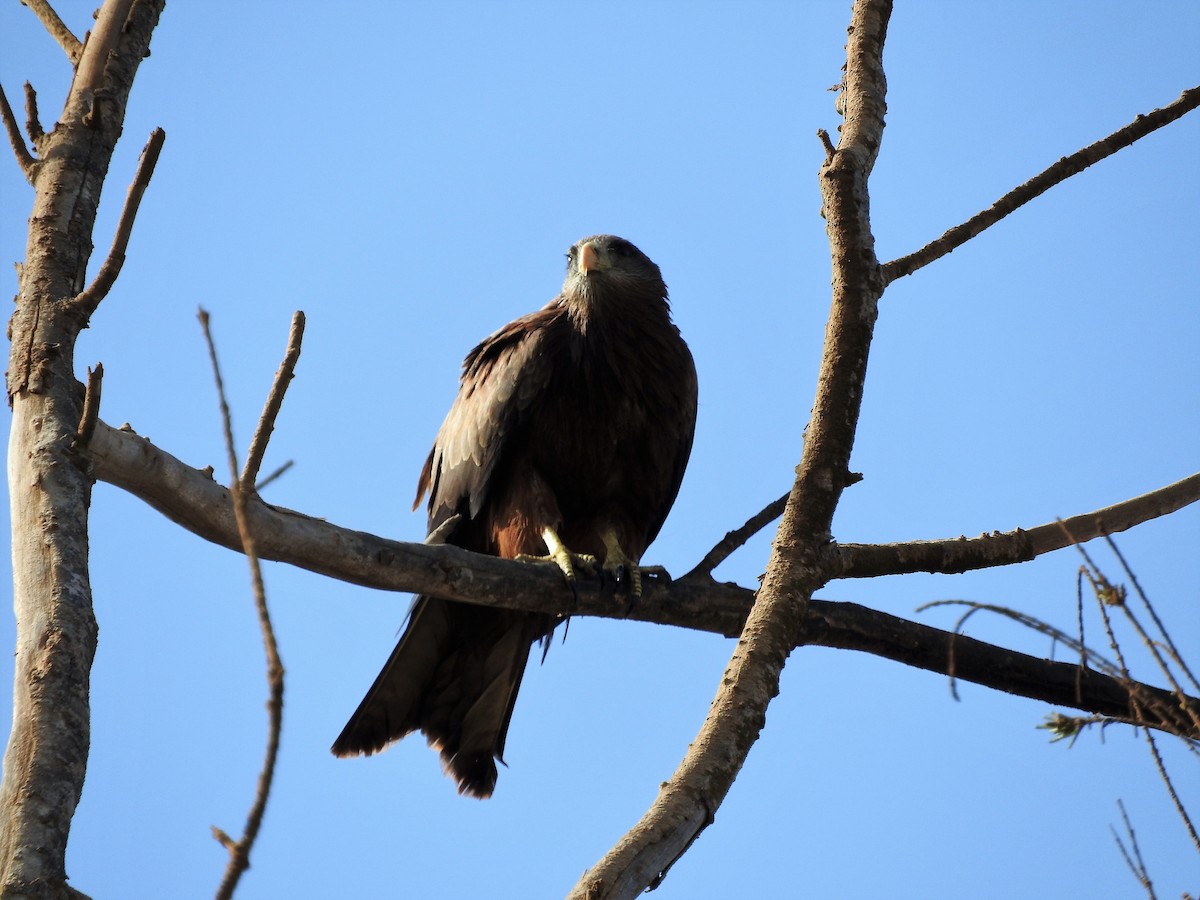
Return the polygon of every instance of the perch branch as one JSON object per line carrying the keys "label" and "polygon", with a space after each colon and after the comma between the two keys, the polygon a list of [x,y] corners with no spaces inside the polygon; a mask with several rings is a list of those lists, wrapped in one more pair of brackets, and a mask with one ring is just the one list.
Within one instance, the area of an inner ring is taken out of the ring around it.
{"label": "perch branch", "polygon": [[785,493],[752,517],[741,527],[728,533],[696,566],[683,577],[689,578],[710,576],[713,570],[767,525],[782,515],[789,495]]}
{"label": "perch branch", "polygon": [[43,24],[46,29],[59,44],[67,54],[73,66],[77,65],[82,54],[83,46],[50,5],[48,0],[20,0],[21,3],[31,9]]}
{"label": "perch branch", "polygon": [[1122,149],[1200,106],[1200,85],[1183,91],[1178,99],[1164,107],[1137,117],[1134,121],[1106,137],[1058,161],[1036,176],[998,199],[990,208],[977,214],[965,222],[948,230],[941,236],[917,251],[887,263],[883,267],[885,283],[889,284],[898,278],[909,275],[956,249],[1011,213],[1061,182]]}
{"label": "perch branch", "polygon": [[268,703],[268,738],[263,766],[259,775],[255,796],[246,822],[241,840],[233,841],[220,829],[213,827],[214,837],[229,851],[230,857],[216,894],[217,900],[229,900],[233,895],[241,876],[249,866],[250,853],[259,832],[270,793],[280,742],[284,694],[284,672],[267,604],[264,584],[255,541],[247,513],[247,499],[253,483],[239,479],[231,416],[207,313],[201,309],[199,316],[209,354],[218,393],[225,444],[231,479],[230,495],[240,543],[249,565],[254,600],[267,659]]}
{"label": "perch branch", "polygon": [[[562,615],[570,601],[564,594],[561,575],[554,566],[522,563],[469,552],[453,546],[392,541],[269,504],[251,495],[247,501],[247,516],[260,558],[282,562],[358,585],[388,591],[432,594],[456,601]],[[863,651],[938,673],[1051,703],[1113,716],[1129,715],[1128,688],[1100,673],[1088,673],[1077,698],[1074,692],[1077,666],[1046,661],[856,605],[812,600],[800,643]],[[192,468],[129,430],[117,430],[100,421],[86,451],[97,478],[126,490],[198,536],[239,552],[241,545],[228,490],[212,480],[210,471]],[[689,578],[668,582],[647,578],[643,599],[630,611],[594,582],[581,578],[573,614],[621,618],[694,629],[731,637],[740,634],[755,597],[752,590],[703,578]],[[957,668],[952,669],[950,646],[956,647]],[[1168,699],[1170,694],[1148,686],[1144,689]]]}
{"label": "perch branch", "polygon": [[296,311],[293,316],[284,358],[276,374],[252,441],[240,480],[242,487],[248,491],[254,490],[255,483],[288,386],[293,376],[300,353],[305,324],[305,317],[303,311]]}
{"label": "perch branch", "polygon": [[1139,524],[1176,511],[1200,499],[1200,472],[1143,495],[1091,512],[1033,527],[1003,533],[995,532],[977,537],[881,544],[835,544],[829,548],[834,578],[863,578],[924,572],[956,574],[971,570],[1032,560],[1038,556],[1098,537],[1118,533]]}
{"label": "perch branch", "polygon": [[0,115],[3,119],[5,129],[19,166],[27,181],[33,184],[38,165],[37,161],[31,154],[27,148],[14,112],[1,85],[0,88]]}
{"label": "perch branch", "polygon": [[141,200],[152,176],[165,139],[165,132],[157,127],[152,133],[140,157],[135,176],[128,190],[109,253],[91,284],[71,301],[85,321],[91,316],[114,284],[125,261],[125,255]]}

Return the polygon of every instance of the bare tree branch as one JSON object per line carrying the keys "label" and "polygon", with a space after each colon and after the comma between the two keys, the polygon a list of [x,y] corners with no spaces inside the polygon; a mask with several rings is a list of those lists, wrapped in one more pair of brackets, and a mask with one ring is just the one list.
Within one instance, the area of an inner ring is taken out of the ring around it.
{"label": "bare tree branch", "polygon": [[833,264],[833,294],[815,400],[795,483],[788,498],[762,586],[699,734],[647,813],[573,888],[571,898],[629,898],[661,880],[663,874],[711,821],[764,725],[766,707],[778,691],[780,671],[796,642],[813,592],[825,582],[819,559],[842,490],[851,480],[848,463],[856,429],[878,301],[883,289],[870,230],[867,182],[882,139],[886,89],[882,66],[882,50],[891,11],[889,0],[858,0],[853,7],[847,47],[847,67],[838,109],[845,116],[839,146],[821,170],[821,189]]}
{"label": "bare tree branch", "polygon": [[[631,612],[624,601],[604,593],[598,582],[580,579],[575,600],[564,591],[561,573],[552,565],[536,565],[472,553],[450,545],[399,542],[348,529],[249,497],[247,515],[260,558],[283,562],[348,582],[382,590],[433,594],[453,600],[543,613],[599,616],[683,627],[731,637],[740,634],[755,598],[752,590],[703,578],[687,578],[670,582],[647,578],[643,597]],[[849,603],[812,600],[797,643],[861,651],[1016,694],[1114,717],[1129,715],[1129,687],[1098,673],[1088,673],[1075,694],[1077,666],[1050,662]],[[192,468],[130,431],[113,429],[101,421],[86,452],[96,477],[129,491],[197,535],[238,552],[241,546],[229,490],[212,480],[210,471]],[[1175,718],[1156,720],[1164,730],[1180,733]],[[1170,706],[1170,693],[1144,685],[1151,694]]]}
{"label": "bare tree branch", "polygon": [[151,179],[165,139],[165,132],[160,128],[155,128],[141,154],[135,176],[128,190],[125,203],[115,231],[113,243],[108,255],[91,284],[71,302],[86,321],[111,289],[117,278],[125,261],[125,254],[142,197]]}
{"label": "bare tree branch", "polygon": [[789,495],[785,493],[752,517],[741,527],[727,533],[724,538],[683,578],[706,577],[710,576],[713,570],[756,534],[782,514]]}
{"label": "bare tree branch", "polygon": [[1183,91],[1178,99],[1164,107],[1137,117],[1134,121],[1106,137],[1058,161],[1041,173],[998,199],[990,208],[977,214],[965,222],[947,231],[940,237],[919,250],[883,265],[884,281],[888,284],[899,278],[910,274],[953,251],[1014,211],[1061,182],[1122,149],[1200,106],[1200,85]]}
{"label": "bare tree branch", "polygon": [[95,369],[89,368],[80,422],[73,440],[73,446],[77,447],[86,446],[92,437],[98,418],[102,387],[102,380],[104,371],[102,363],[97,363]]}
{"label": "bare tree branch", "polygon": [[73,66],[79,63],[84,46],[65,24],[50,5],[48,0],[20,0],[21,3],[31,9],[43,23],[49,33],[62,47],[66,52]]}
{"label": "bare tree branch", "polygon": [[[247,498],[252,493],[254,473],[239,477],[231,415],[210,326],[209,314],[201,308],[199,315],[217,387],[227,458],[230,472],[232,504],[240,542],[249,564],[253,596],[267,659],[268,703],[268,737],[263,766],[260,771],[254,800],[249,811],[241,840],[234,841],[221,829],[213,827],[214,837],[229,851],[230,857],[216,895],[217,900],[229,900],[250,863],[250,853],[259,832],[269,796],[280,744],[284,695],[284,671],[267,604],[265,586],[247,511]],[[288,353],[293,366],[299,351],[295,323]],[[269,399],[262,417],[274,419],[279,407]],[[277,392],[282,402],[282,389],[277,378],[272,390],[272,399]],[[260,420],[256,435],[269,433],[271,429]],[[265,451],[266,437],[261,447]]]}
{"label": "bare tree branch", "polygon": [[1120,835],[1110,826],[1111,831],[1126,865],[1144,890],[1149,900],[1157,900],[1149,874],[1142,857],[1134,831],[1122,801],[1118,799],[1118,804],[1126,834],[1131,846],[1127,848]]}
{"label": "bare tree branch", "polygon": [[2,86],[0,86],[0,115],[3,119],[5,129],[19,166],[29,183],[33,183],[38,163],[27,148],[18,123]]}
{"label": "bare tree branch", "polygon": [[35,149],[39,149],[45,135],[38,113],[37,94],[30,82],[25,82],[24,89],[26,104],[27,121],[26,126],[28,135],[33,143]]}
{"label": "bare tree branch", "polygon": [[301,310],[294,313],[284,358],[277,372],[250,446],[240,482],[245,490],[250,491],[254,489],[271,434],[288,386],[293,376],[300,353],[306,318]]}
{"label": "bare tree branch", "polygon": [[830,562],[833,578],[863,578],[924,572],[955,574],[977,569],[1028,561],[1044,554],[1103,536],[1118,533],[1149,520],[1174,512],[1200,500],[1200,472],[1143,495],[1091,512],[1025,529],[987,534],[974,538],[962,537],[928,541],[913,541],[890,544],[837,544],[830,547]]}

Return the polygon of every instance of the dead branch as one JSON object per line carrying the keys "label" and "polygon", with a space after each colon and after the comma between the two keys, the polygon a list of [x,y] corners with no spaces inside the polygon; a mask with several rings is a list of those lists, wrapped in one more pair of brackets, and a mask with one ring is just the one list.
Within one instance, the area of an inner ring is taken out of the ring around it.
{"label": "dead branch", "polygon": [[883,276],[886,284],[910,274],[953,251],[1000,220],[1061,182],[1122,149],[1200,106],[1200,85],[1183,91],[1178,99],[1164,107],[1137,117],[1134,121],[1106,137],[1058,161],[1036,176],[998,199],[992,206],[953,228],[919,250],[883,265]]}
{"label": "dead branch", "polygon": [[1044,554],[1099,537],[1118,533],[1155,518],[1169,514],[1200,500],[1200,472],[1137,497],[1091,512],[1025,529],[985,534],[975,538],[962,537],[929,541],[913,541],[890,544],[834,544],[829,549],[834,578],[862,578],[923,572],[955,574],[977,569],[1028,561]]}
{"label": "dead branch", "polygon": [[39,118],[36,92],[30,82],[25,82],[24,89],[26,104],[27,121],[26,125],[28,136],[33,143],[35,150],[39,148],[45,134]]}
{"label": "dead branch", "polygon": [[38,163],[27,148],[18,123],[2,86],[0,86],[0,115],[3,119],[5,129],[19,166],[29,183],[33,184]]}
{"label": "dead branch", "polygon": [[165,132],[160,128],[155,128],[141,154],[135,176],[128,190],[126,198],[115,232],[112,246],[104,262],[91,284],[70,302],[86,322],[111,289],[117,278],[125,261],[125,255],[141,200],[152,176],[165,139]]}
{"label": "dead branch", "polygon": [[797,639],[813,593],[825,580],[819,561],[842,490],[851,480],[848,464],[857,424],[879,296],[883,290],[870,229],[867,184],[882,138],[886,87],[882,66],[882,51],[891,9],[889,0],[858,0],[853,7],[847,47],[847,67],[838,109],[844,117],[839,146],[820,171],[821,190],[833,265],[833,296],[813,409],[794,485],[787,501],[763,582],[703,726],[678,767],[645,815],[573,888],[571,898],[629,898],[661,880],[662,875],[711,821],[764,725],[767,705],[778,692],[780,672]]}
{"label": "dead branch", "polygon": [[1134,831],[1122,801],[1118,799],[1117,803],[1120,811],[1126,835],[1131,845],[1127,848],[1121,837],[1114,828],[1110,828],[1122,856],[1128,868],[1145,891],[1150,900],[1157,900],[1149,874],[1142,857]]}
{"label": "dead branch", "polygon": [[297,311],[293,317],[284,358],[276,374],[252,441],[240,480],[242,487],[248,491],[253,490],[283,399],[294,372],[300,353],[305,324],[305,317],[303,311]]}
{"label": "dead branch", "polygon": [[[280,744],[284,695],[284,671],[267,604],[265,588],[253,533],[247,513],[247,499],[253,488],[253,473],[239,478],[231,416],[207,312],[201,309],[199,316],[210,358],[218,394],[225,444],[231,479],[231,499],[240,542],[249,564],[253,596],[267,660],[268,703],[268,738],[263,765],[258,778],[255,796],[248,813],[241,840],[234,841],[221,829],[213,827],[214,837],[229,851],[230,857],[216,894],[217,900],[229,900],[233,895],[241,876],[249,867],[250,854],[260,829],[270,793]],[[292,367],[299,352],[295,322],[289,348]],[[279,406],[269,400],[263,418],[269,414],[273,422]],[[261,420],[255,437],[271,430]],[[278,391],[280,404],[282,395],[278,377],[272,391],[272,398]],[[265,437],[261,444],[265,451]],[[295,354],[290,353],[295,343]]]}
{"label": "dead branch", "polygon": [[73,66],[78,64],[82,54],[83,46],[50,5],[48,0],[20,0],[21,3],[31,9],[43,24],[51,36],[62,46]]}
{"label": "dead branch", "polygon": [[102,363],[97,363],[95,369],[89,368],[82,411],[79,424],[72,445],[77,448],[86,446],[94,432],[98,417],[101,397],[102,381],[104,371]]}
{"label": "dead branch", "polygon": [[756,534],[782,514],[789,496],[785,493],[748,520],[743,526],[727,533],[723,539],[690,571],[683,578],[709,577],[713,570]]}

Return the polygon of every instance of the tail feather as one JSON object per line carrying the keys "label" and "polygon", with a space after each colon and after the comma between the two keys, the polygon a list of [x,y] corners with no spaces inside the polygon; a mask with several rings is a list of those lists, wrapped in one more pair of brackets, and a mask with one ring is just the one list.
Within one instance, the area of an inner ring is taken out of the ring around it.
{"label": "tail feather", "polygon": [[408,626],[381,672],[331,748],[336,756],[374,753],[413,731],[422,730],[431,745],[439,750],[445,770],[457,780],[459,792],[481,798],[490,796],[497,780],[496,759],[502,759],[507,730],[532,643],[547,632],[552,624],[547,616],[486,608],[421,596],[414,607]]}

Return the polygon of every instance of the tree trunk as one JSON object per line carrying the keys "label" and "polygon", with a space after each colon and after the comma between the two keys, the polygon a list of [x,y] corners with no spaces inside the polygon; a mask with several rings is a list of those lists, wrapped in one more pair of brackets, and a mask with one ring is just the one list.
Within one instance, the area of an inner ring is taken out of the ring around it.
{"label": "tree trunk", "polygon": [[114,147],[121,133],[126,101],[138,64],[147,54],[149,39],[163,5],[162,0],[110,0],[102,9],[76,66],[75,77],[60,120],[47,135],[33,129],[37,159],[25,167],[35,191],[25,262],[20,266],[18,304],[10,324],[11,349],[6,384],[13,413],[9,450],[15,613],[17,630],[13,725],[0,784],[0,891],[4,897],[59,897],[79,895],[66,885],[65,854],[70,823],[82,789],[89,743],[89,677],[97,636],[88,572],[87,514],[92,482],[85,465],[71,450],[82,407],[82,389],[74,374],[73,346],[104,290],[83,292],[97,206]]}

